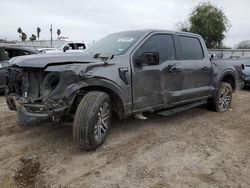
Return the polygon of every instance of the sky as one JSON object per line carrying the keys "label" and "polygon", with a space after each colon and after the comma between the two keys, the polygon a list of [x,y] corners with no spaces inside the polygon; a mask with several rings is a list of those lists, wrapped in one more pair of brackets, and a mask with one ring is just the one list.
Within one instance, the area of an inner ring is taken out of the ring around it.
{"label": "sky", "polygon": [[[42,29],[40,39],[50,39],[50,33],[49,29],[51,23],[53,26],[53,38],[57,38],[56,30],[60,29],[62,33],[61,36],[67,37],[71,40],[76,41],[82,41],[89,43],[94,40],[98,40],[108,34],[125,30],[146,29],[158,29],[177,30],[176,23],[186,20],[193,9],[200,2],[205,2],[202,0],[87,0],[0,0],[0,38],[11,40],[18,40],[17,28],[21,27],[23,31],[29,36],[36,33],[36,29],[38,26]],[[231,24],[231,28],[226,34],[224,42],[225,46],[233,47],[237,43],[243,40],[250,40],[250,26],[249,22],[250,18],[249,10],[250,4],[250,0],[211,0],[210,2],[223,9]]]}

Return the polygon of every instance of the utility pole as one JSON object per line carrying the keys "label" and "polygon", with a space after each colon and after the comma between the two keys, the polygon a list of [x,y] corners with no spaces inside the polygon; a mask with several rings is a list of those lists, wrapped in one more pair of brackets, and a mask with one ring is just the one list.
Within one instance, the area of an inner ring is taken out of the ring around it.
{"label": "utility pole", "polygon": [[52,23],[50,26],[51,39],[51,47],[52,45],[52,40],[53,42],[52,33]]}

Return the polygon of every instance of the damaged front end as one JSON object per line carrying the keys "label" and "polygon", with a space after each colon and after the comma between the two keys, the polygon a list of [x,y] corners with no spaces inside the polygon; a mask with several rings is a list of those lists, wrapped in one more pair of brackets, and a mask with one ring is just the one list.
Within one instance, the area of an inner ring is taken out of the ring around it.
{"label": "damaged front end", "polygon": [[71,73],[66,71],[64,72],[54,72],[44,71],[44,69],[34,68],[10,67],[6,76],[7,85],[6,92],[6,98],[9,109],[17,111],[17,120],[18,124],[34,124],[46,121],[58,122],[64,117],[68,116],[70,112],[70,107],[74,100],[75,95],[70,93],[65,94],[72,83],[75,83],[79,79],[77,75]]}

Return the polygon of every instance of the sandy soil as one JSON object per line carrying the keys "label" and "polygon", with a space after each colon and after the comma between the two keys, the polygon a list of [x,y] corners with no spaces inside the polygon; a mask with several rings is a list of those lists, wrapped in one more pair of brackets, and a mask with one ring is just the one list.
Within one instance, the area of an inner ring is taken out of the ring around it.
{"label": "sandy soil", "polygon": [[104,145],[92,153],[80,150],[73,142],[72,137],[72,128],[70,124],[64,123],[56,125],[46,124],[30,127],[18,127],[15,122],[15,113],[8,111],[4,97],[0,97],[0,187],[111,187],[151,187],[155,188],[166,187],[250,187],[250,90],[236,92],[232,107],[227,113],[216,113],[208,110],[204,107],[195,108],[189,111],[167,117],[160,117],[156,115],[150,116],[148,120],[143,121],[131,119],[123,120],[114,120],[110,133]]}

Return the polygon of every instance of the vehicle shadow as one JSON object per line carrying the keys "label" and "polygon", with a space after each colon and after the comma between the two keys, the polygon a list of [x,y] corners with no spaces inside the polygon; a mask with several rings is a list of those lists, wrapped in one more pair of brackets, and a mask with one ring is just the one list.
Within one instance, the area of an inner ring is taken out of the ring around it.
{"label": "vehicle shadow", "polygon": [[165,124],[174,122],[177,120],[181,121],[182,119],[191,118],[194,113],[197,115],[201,115],[200,116],[207,112],[208,110],[206,105],[204,105],[199,107],[198,107],[181,112],[164,117],[164,116],[159,115],[156,113],[147,113],[143,114],[148,118],[145,120],[141,120],[133,118],[135,117],[130,117],[126,119],[122,120],[118,119],[117,116],[114,120],[113,118],[112,129],[111,131],[122,129],[121,126],[130,127],[138,126],[145,127],[149,125],[156,124],[156,126],[159,124],[163,123]]}
{"label": "vehicle shadow", "polygon": [[243,90],[246,91],[250,91],[250,86],[244,86]]}
{"label": "vehicle shadow", "polygon": [[[130,135],[138,133],[156,128],[170,126],[170,124],[176,126],[181,122],[186,121],[193,118],[193,116],[201,116],[205,113],[207,113],[207,110],[205,106],[199,107],[165,117],[158,115],[155,113],[146,113],[147,120],[139,120],[132,117],[125,119],[121,120],[114,116],[108,137],[104,144],[104,147],[97,148],[97,151],[101,151],[113,144],[113,142],[117,141],[117,137],[127,137],[122,134]],[[79,153],[83,153],[87,152],[81,149],[80,149],[74,141],[72,135],[73,122],[62,122],[57,124],[49,123],[42,123],[38,125],[32,126],[23,127],[27,138],[24,138],[28,144],[31,140],[36,143],[42,147],[46,145],[47,149],[54,150],[56,149],[67,150],[67,151],[75,154]]]}

